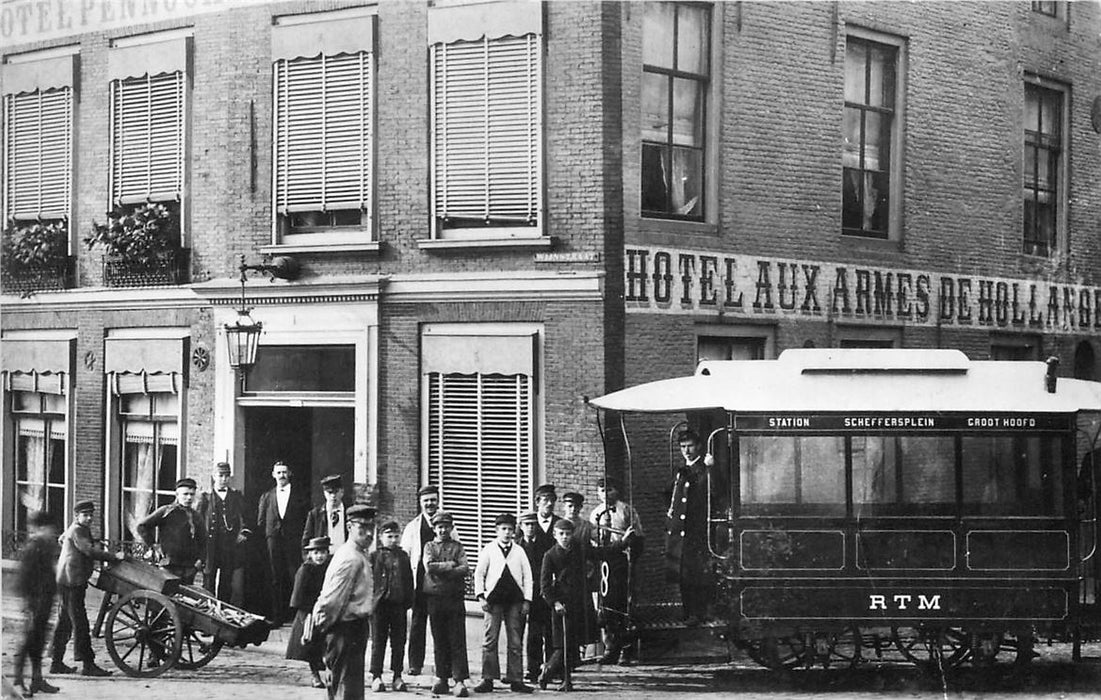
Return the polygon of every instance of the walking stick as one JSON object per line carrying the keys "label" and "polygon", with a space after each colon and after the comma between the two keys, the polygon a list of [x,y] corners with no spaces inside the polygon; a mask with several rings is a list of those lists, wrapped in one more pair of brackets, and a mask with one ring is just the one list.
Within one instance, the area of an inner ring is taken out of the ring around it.
{"label": "walking stick", "polygon": [[573,653],[571,650],[568,632],[569,627],[567,618],[569,610],[565,608],[561,616],[562,622],[563,648],[563,667],[564,687],[567,691],[572,690],[571,663]]}

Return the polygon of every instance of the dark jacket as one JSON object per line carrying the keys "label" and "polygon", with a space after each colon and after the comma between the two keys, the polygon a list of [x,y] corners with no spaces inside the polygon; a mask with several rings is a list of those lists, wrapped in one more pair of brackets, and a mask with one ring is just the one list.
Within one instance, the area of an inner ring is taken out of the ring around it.
{"label": "dark jacket", "polygon": [[399,604],[404,610],[412,607],[414,600],[413,574],[408,554],[398,546],[391,548],[382,547],[369,553],[368,558],[371,565],[373,581],[373,595],[374,609],[378,611],[378,605],[383,599],[392,604]]}
{"label": "dark jacket", "polygon": [[293,542],[297,549],[301,540],[307,512],[309,508],[307,500],[300,487],[292,486],[284,517],[280,518],[278,510],[278,504],[275,487],[262,494],[259,503],[257,517],[257,531],[268,539],[278,539],[284,542]]}
{"label": "dark jacket", "polygon": [[552,610],[555,604],[560,602],[565,604],[571,642],[586,643],[593,640],[596,628],[595,611],[592,605],[584,569],[584,556],[579,546],[573,545],[568,551],[557,544],[545,554],[540,570],[540,595]]}
{"label": "dark jacket", "polygon": [[299,568],[296,574],[290,601],[290,608],[310,612],[320,594],[328,567],[328,560],[325,564],[317,565],[307,560]]}
{"label": "dark jacket", "polygon": [[148,546],[158,542],[170,565],[193,566],[196,561],[205,559],[207,540],[206,528],[198,512],[177,503],[173,503],[158,508],[137,523],[136,530]]}
{"label": "dark jacket", "polygon": [[533,618],[539,621],[550,621],[550,610],[541,594],[541,570],[543,559],[547,550],[543,548],[538,536],[529,542],[521,536],[517,541],[526,554],[531,571],[535,589],[529,610],[529,619]]}
{"label": "dark jacket", "polygon": [[244,508],[244,498],[240,491],[229,488],[224,499],[211,492],[205,492],[200,495],[197,511],[206,528],[207,538],[207,554],[205,558],[208,564],[223,563],[232,563],[236,552],[238,536],[244,531],[247,535],[248,529],[245,525]]}
{"label": "dark jacket", "polygon": [[[703,466],[703,457],[695,467],[683,466],[679,469],[673,484],[670,506],[667,514],[666,535],[664,557],[666,578],[671,581],[678,581],[682,578],[699,580],[700,585],[707,585],[714,577],[708,545],[708,521],[711,514],[724,513],[726,508],[726,482],[717,468]],[[711,513],[708,510],[708,494],[710,490]]]}
{"label": "dark jacket", "polygon": [[[329,528],[327,520],[328,517],[325,504],[320,505],[320,506],[310,509],[307,514],[301,538],[302,547],[305,548],[309,543],[310,539],[326,536],[329,536]],[[344,532],[344,541],[347,541],[348,533],[348,527],[346,517],[346,511],[348,504],[344,503],[345,515],[341,519],[341,525]]]}
{"label": "dark jacket", "polygon": [[39,535],[30,537],[22,550],[18,573],[18,588],[25,600],[33,607],[36,601],[52,601],[57,589],[57,575],[56,568],[61,547],[56,536],[45,536]]}
{"label": "dark jacket", "polygon": [[98,547],[93,538],[90,528],[73,522],[60,538],[61,548],[57,571],[57,584],[75,587],[86,585],[92,572],[94,560],[109,561],[114,559],[109,553]]}
{"label": "dark jacket", "polygon": [[424,593],[450,599],[462,600],[466,589],[465,582],[469,569],[464,547],[461,543],[454,539],[442,541],[437,538],[425,544],[423,557],[426,571],[424,586]]}

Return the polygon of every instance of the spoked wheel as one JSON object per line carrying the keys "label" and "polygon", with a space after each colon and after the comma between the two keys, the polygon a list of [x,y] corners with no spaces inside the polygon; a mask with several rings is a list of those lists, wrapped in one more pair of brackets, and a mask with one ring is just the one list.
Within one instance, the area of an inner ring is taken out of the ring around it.
{"label": "spoked wheel", "polygon": [[969,635],[959,628],[931,627],[897,627],[892,629],[895,646],[905,658],[924,670],[932,672],[947,671],[958,667],[967,659],[971,651]]}
{"label": "spoked wheel", "polygon": [[181,646],[179,659],[176,663],[176,667],[185,670],[194,670],[206,665],[215,658],[224,644],[223,640],[196,628],[187,628],[185,632]]}
{"label": "spoked wheel", "polygon": [[127,675],[133,677],[155,677],[170,669],[179,658],[183,634],[183,627],[179,613],[175,606],[169,599],[157,592],[145,590],[135,590],[122,597],[109,613],[106,622],[106,645],[108,653],[116,665]]}
{"label": "spoked wheel", "polygon": [[855,625],[849,625],[842,629],[825,635],[826,652],[823,663],[826,668],[833,666],[844,668],[852,668],[859,664],[862,659],[861,653],[862,643],[862,634],[859,627]]}
{"label": "spoked wheel", "polygon": [[742,644],[746,654],[758,664],[776,670],[791,670],[805,663],[806,655],[806,647],[802,638],[798,636],[768,638],[745,640]]}

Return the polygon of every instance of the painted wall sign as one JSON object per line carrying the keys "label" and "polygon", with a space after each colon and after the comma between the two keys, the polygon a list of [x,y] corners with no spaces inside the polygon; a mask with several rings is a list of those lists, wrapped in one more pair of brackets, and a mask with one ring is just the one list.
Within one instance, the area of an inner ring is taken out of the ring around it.
{"label": "painted wall sign", "polygon": [[0,5],[0,44],[10,47],[12,44],[47,40],[89,32],[110,30],[133,25],[181,18],[218,10],[257,4],[257,0],[4,0]]}
{"label": "painted wall sign", "polygon": [[1019,279],[884,268],[816,261],[730,255],[707,251],[627,246],[624,259],[625,301],[627,312],[686,314],[711,313],[753,318],[812,317],[842,321],[870,321],[888,324],[969,326],[1040,331],[1050,333],[1095,333],[1101,331],[1101,287],[1032,279]]}

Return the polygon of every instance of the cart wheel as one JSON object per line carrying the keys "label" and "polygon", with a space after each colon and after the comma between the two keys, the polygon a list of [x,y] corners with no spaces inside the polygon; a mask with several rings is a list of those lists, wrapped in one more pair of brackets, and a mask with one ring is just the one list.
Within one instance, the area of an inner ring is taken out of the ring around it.
{"label": "cart wheel", "polygon": [[951,670],[961,665],[970,655],[970,636],[959,628],[947,627],[894,627],[892,631],[896,648],[907,659],[926,672],[941,672]]}
{"label": "cart wheel", "polygon": [[768,668],[779,671],[788,671],[796,668],[805,663],[806,650],[801,638],[797,636],[788,637],[768,637],[761,639],[746,640],[740,644],[748,656],[757,663]]}
{"label": "cart wheel", "polygon": [[194,670],[206,665],[215,658],[224,644],[223,640],[204,631],[194,628],[188,628],[183,637],[179,658],[175,665],[178,669],[187,670]]}
{"label": "cart wheel", "polygon": [[123,596],[111,610],[107,617],[106,642],[107,651],[114,662],[126,675],[133,677],[152,677],[160,675],[173,666],[179,658],[183,634],[183,626],[177,607],[166,597],[159,593],[147,590],[135,590]]}

